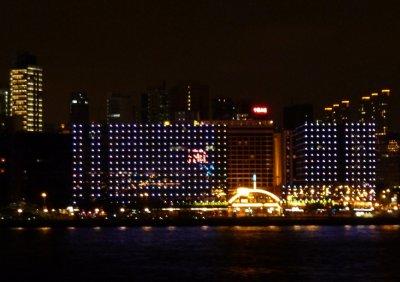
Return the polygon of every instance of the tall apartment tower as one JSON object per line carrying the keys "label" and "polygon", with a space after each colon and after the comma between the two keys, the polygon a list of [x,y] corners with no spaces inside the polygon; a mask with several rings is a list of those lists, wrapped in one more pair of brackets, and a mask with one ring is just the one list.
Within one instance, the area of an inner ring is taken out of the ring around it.
{"label": "tall apartment tower", "polygon": [[376,164],[377,160],[376,149],[376,128],[374,123],[368,123],[348,122],[341,124],[316,121],[316,122],[307,122],[303,125],[296,128],[294,136],[295,142],[294,150],[296,157],[296,162],[294,167],[295,175],[294,183],[304,185],[338,185],[363,186],[376,187]]}
{"label": "tall apartment tower", "polygon": [[106,208],[144,206],[173,206],[185,205],[198,201],[207,201],[212,199],[214,190],[226,191],[226,127],[218,124],[195,123],[191,124],[185,123],[117,123],[101,124],[91,123],[90,125],[74,124],[72,128],[72,197],[74,206],[85,208],[101,207]]}
{"label": "tall apartment tower", "polygon": [[389,114],[389,105],[390,89],[384,89],[380,92],[372,93],[368,96],[363,96],[361,102],[359,110],[360,116],[360,122],[375,122],[377,129],[377,136],[383,136],[387,134],[389,126],[388,116]]}
{"label": "tall apartment tower", "polygon": [[5,129],[6,125],[6,121],[9,115],[9,90],[5,88],[0,88],[0,130]]}
{"label": "tall apartment tower", "polygon": [[298,126],[302,125],[306,122],[312,122],[314,119],[314,110],[312,104],[298,104],[290,106],[284,108],[283,115],[283,128],[281,140],[282,156],[282,179],[283,183],[288,184],[292,184],[296,176],[294,168],[296,163],[295,146],[295,140],[294,131]]}
{"label": "tall apartment tower", "polygon": [[351,118],[350,113],[351,115],[350,106],[350,101],[348,100],[343,100],[339,103],[336,103],[330,106],[325,107],[324,110],[324,120],[327,122],[342,123],[350,120]]}
{"label": "tall apartment tower", "polygon": [[134,107],[132,99],[129,95],[125,95],[117,93],[112,93],[107,100],[107,122],[116,122],[131,123],[134,119]]}
{"label": "tall apartment tower", "polygon": [[10,103],[10,115],[17,118],[22,125],[22,129],[25,131],[35,132],[39,132],[43,131],[43,69],[37,65],[36,57],[27,53],[25,53],[18,56],[13,67],[10,72],[10,92],[11,96]]}
{"label": "tall apartment tower", "polygon": [[76,123],[88,123],[89,121],[89,101],[86,92],[80,91],[76,92],[71,93],[70,107],[70,122],[71,124]]}
{"label": "tall apartment tower", "polygon": [[4,117],[9,115],[9,96],[10,98],[9,90],[5,88],[0,88],[0,116],[4,116]]}
{"label": "tall apartment tower", "polygon": [[210,95],[209,86],[197,83],[188,82],[190,83],[182,83],[175,86],[170,89],[170,110],[172,119],[179,122],[181,121],[204,120],[209,120],[211,115],[210,114],[211,110]]}
{"label": "tall apartment tower", "polygon": [[141,121],[144,122],[149,123],[163,122],[170,119],[170,102],[168,92],[166,88],[166,83],[164,82],[161,86],[149,89],[144,93],[142,94],[141,99]]}
{"label": "tall apartment tower", "polygon": [[225,97],[217,97],[212,99],[211,105],[212,111],[212,119],[215,120],[232,120],[235,118],[237,111],[237,107],[235,103],[231,98]]}
{"label": "tall apartment tower", "polygon": [[269,190],[274,193],[278,193],[276,185],[274,150],[274,129],[272,120],[252,120],[227,120],[221,122],[226,126],[227,142],[227,163],[228,195],[233,195],[238,187],[253,187],[253,175],[256,175],[257,183],[257,187]]}

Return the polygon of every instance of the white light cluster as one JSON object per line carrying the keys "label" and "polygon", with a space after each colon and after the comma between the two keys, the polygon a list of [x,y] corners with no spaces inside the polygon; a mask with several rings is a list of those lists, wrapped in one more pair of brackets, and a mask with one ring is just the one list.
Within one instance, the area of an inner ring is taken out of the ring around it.
{"label": "white light cluster", "polygon": [[374,123],[352,123],[348,122],[343,124],[314,122],[315,123],[306,123],[295,130],[296,145],[296,157],[298,173],[298,179],[304,183],[309,184],[331,184],[340,183],[348,185],[371,185],[375,188],[376,178],[376,129]]}
{"label": "white light cluster", "polygon": [[303,206],[314,203],[320,203],[326,205],[334,205],[351,206],[367,204],[376,201],[376,196],[374,187],[370,185],[366,184],[364,185],[293,185],[283,186],[282,195],[285,203],[290,206]]}
{"label": "white light cluster", "polygon": [[337,181],[338,173],[338,135],[336,123],[323,123],[318,122],[314,123],[307,123],[296,131],[296,137],[299,141],[295,146],[298,153],[299,165],[300,174],[306,183],[332,183]]}
{"label": "white light cluster", "polygon": [[[226,130],[224,126],[208,124],[132,124],[112,123],[107,125],[93,124],[87,129],[89,134],[85,134],[86,126],[78,125],[73,125],[73,182],[74,198],[87,197],[94,199],[99,199],[104,191],[104,199],[111,204],[128,205],[135,202],[139,199],[153,199],[173,201],[188,200],[200,200],[211,195],[211,190],[217,187],[226,186],[226,162],[225,158]],[[83,165],[86,157],[89,161],[87,166]],[[84,184],[88,179],[90,183],[86,189]],[[81,190],[89,189],[90,193]],[[193,157],[198,158],[194,162]]]}
{"label": "white light cluster", "polygon": [[346,123],[345,128],[345,182],[351,184],[359,184],[361,183],[372,184],[376,182],[376,135],[375,137],[376,129],[374,123]]}

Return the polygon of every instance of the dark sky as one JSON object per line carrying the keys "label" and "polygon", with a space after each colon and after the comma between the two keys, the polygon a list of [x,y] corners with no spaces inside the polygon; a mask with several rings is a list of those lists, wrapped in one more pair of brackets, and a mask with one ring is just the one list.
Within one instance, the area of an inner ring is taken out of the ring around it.
{"label": "dark sky", "polygon": [[105,100],[108,92],[115,91],[138,94],[148,87],[158,85],[164,80],[170,85],[181,80],[195,80],[210,84],[212,96],[252,97],[268,102],[277,115],[283,106],[291,103],[313,102],[317,107],[344,98],[356,99],[376,89],[389,86],[393,92],[394,110],[396,118],[400,116],[398,108],[400,83],[399,77],[400,55],[400,2],[370,1],[265,1],[204,1],[198,0],[166,1],[83,1],[35,1],[1,0],[0,8],[0,84],[8,84],[8,71],[14,55],[17,51],[28,50],[36,54],[45,72],[45,113],[47,122],[59,122],[67,119],[69,92],[78,89],[87,89],[91,101],[93,118],[102,119],[105,109]]}

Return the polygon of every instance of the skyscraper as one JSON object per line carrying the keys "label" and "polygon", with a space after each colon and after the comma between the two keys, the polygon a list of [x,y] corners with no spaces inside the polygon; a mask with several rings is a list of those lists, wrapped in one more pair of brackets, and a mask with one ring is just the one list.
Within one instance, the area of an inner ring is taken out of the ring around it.
{"label": "skyscraper", "polygon": [[18,56],[13,67],[10,72],[10,91],[11,95],[10,106],[10,112],[13,117],[18,118],[22,125],[23,131],[39,132],[43,130],[43,72],[42,68],[37,65],[36,57],[27,53],[25,53]]}
{"label": "skyscraper", "polygon": [[188,82],[190,83],[182,83],[175,86],[170,89],[170,109],[171,115],[173,120],[177,121],[210,120],[210,113],[211,109],[210,104],[210,99],[209,86],[197,83]]}
{"label": "skyscraper", "polygon": [[231,98],[221,97],[217,97],[213,99],[212,100],[212,105],[211,103],[212,111],[212,119],[217,120],[232,120],[235,118],[237,110],[237,106]]}
{"label": "skyscraper", "polygon": [[327,122],[332,122],[336,123],[337,122],[339,123],[348,121],[351,119],[350,114],[351,113],[350,108],[350,101],[348,100],[343,100],[339,103],[336,103],[330,106],[325,107],[324,110],[324,120]]}
{"label": "skyscraper", "polygon": [[312,104],[298,104],[295,105],[284,107],[283,114],[283,130],[281,138],[282,160],[282,178],[283,183],[292,183],[295,176],[294,166],[295,162],[294,147],[294,129],[299,126],[307,122],[312,122],[314,119],[314,112]]}
{"label": "skyscraper", "polygon": [[6,128],[7,118],[9,115],[9,93],[8,89],[4,88],[0,88],[0,129],[4,129]]}
{"label": "skyscraper", "polygon": [[364,123],[348,122],[341,124],[321,122],[315,122],[307,123],[295,129],[294,140],[295,147],[294,149],[295,161],[293,182],[298,184],[315,185],[338,184],[356,186],[366,186],[375,187],[377,182],[376,175],[376,165],[377,161],[376,148],[376,131],[375,124],[371,123]]}
{"label": "skyscraper", "polygon": [[196,201],[211,200],[214,189],[226,191],[226,141],[225,126],[200,123],[186,124],[154,123],[150,124],[122,123],[112,123],[105,125],[93,123],[89,125],[73,124],[72,131],[73,166],[72,172],[73,188],[73,203],[79,207],[133,206],[142,203],[168,206],[172,204],[177,205],[182,205]]}
{"label": "skyscraper", "polygon": [[390,89],[384,89],[377,93],[371,93],[371,95],[362,97],[361,104],[359,109],[360,117],[360,122],[375,122],[377,129],[377,136],[383,136],[387,134],[389,127],[389,122],[388,118],[390,109],[389,110],[389,105]]}
{"label": "skyscraper", "polygon": [[89,121],[89,101],[86,92],[78,91],[80,92],[75,92],[71,94],[70,107],[70,123],[88,123]]}
{"label": "skyscraper", "polygon": [[107,122],[118,122],[129,123],[134,120],[134,107],[132,99],[130,96],[117,93],[112,93],[107,100]]}
{"label": "skyscraper", "polygon": [[277,192],[274,185],[275,181],[274,151],[274,129],[272,120],[239,120],[223,121],[222,124],[226,127],[227,159],[228,194],[231,195],[240,187],[253,187],[253,175],[256,175],[258,188],[263,188],[275,193]]}
{"label": "skyscraper", "polygon": [[400,186],[400,134],[392,133],[388,133],[379,143],[379,150],[380,156],[378,164],[378,180],[379,188],[384,189],[388,188],[392,188],[396,186]]}
{"label": "skyscraper", "polygon": [[164,82],[161,86],[149,89],[146,92],[142,94],[141,99],[141,122],[163,122],[170,119],[170,101],[167,88],[166,90],[166,83]]}
{"label": "skyscraper", "polygon": [[9,100],[10,94],[8,89],[6,88],[0,88],[0,116],[2,116],[4,117],[9,115]]}

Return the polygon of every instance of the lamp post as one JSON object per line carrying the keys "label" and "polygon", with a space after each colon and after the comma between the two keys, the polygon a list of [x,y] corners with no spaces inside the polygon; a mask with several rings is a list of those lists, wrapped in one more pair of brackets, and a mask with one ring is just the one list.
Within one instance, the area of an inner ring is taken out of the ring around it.
{"label": "lamp post", "polygon": [[46,203],[47,193],[43,192],[42,191],[41,196],[43,200],[43,208],[46,208]]}

